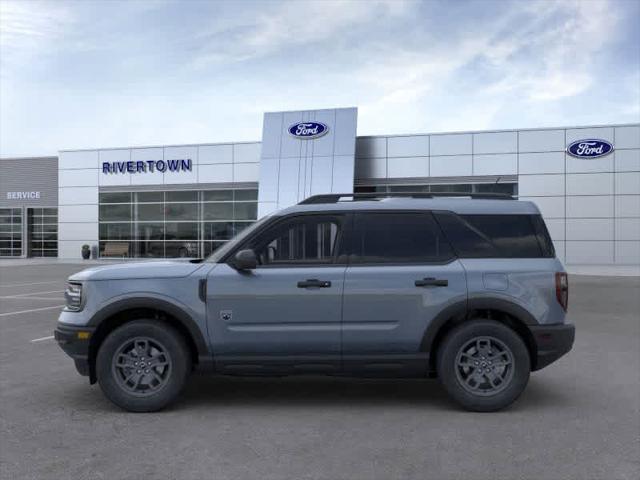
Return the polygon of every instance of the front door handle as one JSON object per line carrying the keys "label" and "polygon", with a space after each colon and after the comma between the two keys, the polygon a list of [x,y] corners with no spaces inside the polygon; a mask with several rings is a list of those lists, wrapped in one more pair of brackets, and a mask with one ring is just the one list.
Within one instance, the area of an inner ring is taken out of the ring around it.
{"label": "front door handle", "polygon": [[323,281],[316,279],[306,279],[308,280],[298,282],[297,285],[298,288],[309,288],[313,287],[318,288],[327,288],[331,287],[331,282],[329,281]]}
{"label": "front door handle", "polygon": [[448,279],[437,279],[430,277],[429,278],[425,278],[415,281],[415,286],[418,287],[430,287],[428,286],[444,287],[448,286]]}

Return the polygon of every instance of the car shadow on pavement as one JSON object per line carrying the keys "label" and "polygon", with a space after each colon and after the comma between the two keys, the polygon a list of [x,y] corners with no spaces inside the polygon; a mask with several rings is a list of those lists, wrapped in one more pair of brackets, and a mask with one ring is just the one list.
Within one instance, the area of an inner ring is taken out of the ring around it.
{"label": "car shadow on pavement", "polygon": [[[341,407],[356,406],[361,409],[386,407],[423,407],[431,411],[464,412],[448,396],[436,379],[372,379],[311,376],[295,376],[275,378],[265,377],[238,377],[193,375],[176,402],[164,410],[178,413],[193,410],[221,407],[249,408],[260,407]],[[576,406],[578,402],[571,392],[559,390],[556,382],[550,382],[533,377],[519,400],[505,411],[536,411]],[[64,389],[64,399],[59,399],[62,405],[72,405],[76,412],[124,412],[105,398],[97,385],[90,389],[84,382]],[[54,398],[49,394],[49,402],[55,402]]]}
{"label": "car shadow on pavement", "polygon": [[[186,389],[171,410],[178,410],[208,406],[229,405],[250,407],[259,406],[336,406],[358,405],[363,408],[385,406],[422,406],[437,410],[450,411],[461,411],[453,402],[436,379],[375,379],[297,376],[276,378],[208,376],[197,375],[192,377]],[[575,399],[532,377],[527,388],[520,398],[509,410],[552,408],[575,404]]]}

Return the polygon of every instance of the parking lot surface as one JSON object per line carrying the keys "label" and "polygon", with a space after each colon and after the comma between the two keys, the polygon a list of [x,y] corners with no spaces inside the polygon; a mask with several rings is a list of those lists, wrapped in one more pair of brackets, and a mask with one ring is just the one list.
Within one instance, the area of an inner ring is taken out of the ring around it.
{"label": "parking lot surface", "polygon": [[84,266],[60,264],[3,267],[0,260],[0,479],[112,479],[145,477],[156,479],[351,479],[517,479],[640,479],[640,278],[571,276],[570,317],[577,327],[575,350],[548,368],[534,374],[520,401],[504,412],[484,414],[463,412],[451,403],[436,380],[369,380],[299,377],[272,379],[193,376],[184,395],[172,408],[155,414],[132,414],[121,411],[106,400],[97,385],[92,386],[75,372],[72,362],[50,337],[63,301],[62,293],[66,277]]}

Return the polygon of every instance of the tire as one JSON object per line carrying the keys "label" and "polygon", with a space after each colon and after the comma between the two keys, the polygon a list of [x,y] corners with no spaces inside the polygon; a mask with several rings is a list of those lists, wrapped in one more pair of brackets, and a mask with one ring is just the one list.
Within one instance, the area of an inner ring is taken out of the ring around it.
{"label": "tire", "polygon": [[512,404],[522,393],[528,382],[530,371],[530,358],[528,350],[524,342],[514,330],[496,321],[481,319],[477,319],[462,324],[452,330],[445,338],[438,351],[436,366],[439,380],[453,400],[468,411],[487,412],[500,410]]}
{"label": "tire", "polygon": [[105,396],[116,405],[131,412],[151,412],[160,410],[170,404],[178,395],[185,385],[191,369],[191,360],[188,348],[182,335],[171,326],[161,321],[142,319],[129,322],[111,332],[105,339],[99,349],[96,361],[97,380]]}

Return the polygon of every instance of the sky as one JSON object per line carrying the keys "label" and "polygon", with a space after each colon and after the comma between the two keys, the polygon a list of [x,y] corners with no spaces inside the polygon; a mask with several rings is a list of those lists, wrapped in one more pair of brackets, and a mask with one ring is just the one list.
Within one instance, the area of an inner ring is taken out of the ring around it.
{"label": "sky", "polygon": [[418,133],[640,122],[640,0],[448,1],[238,1],[232,2],[131,0],[126,1],[0,1],[0,153],[1,157],[51,155],[65,149],[261,140],[263,112],[358,106],[358,135]]}

